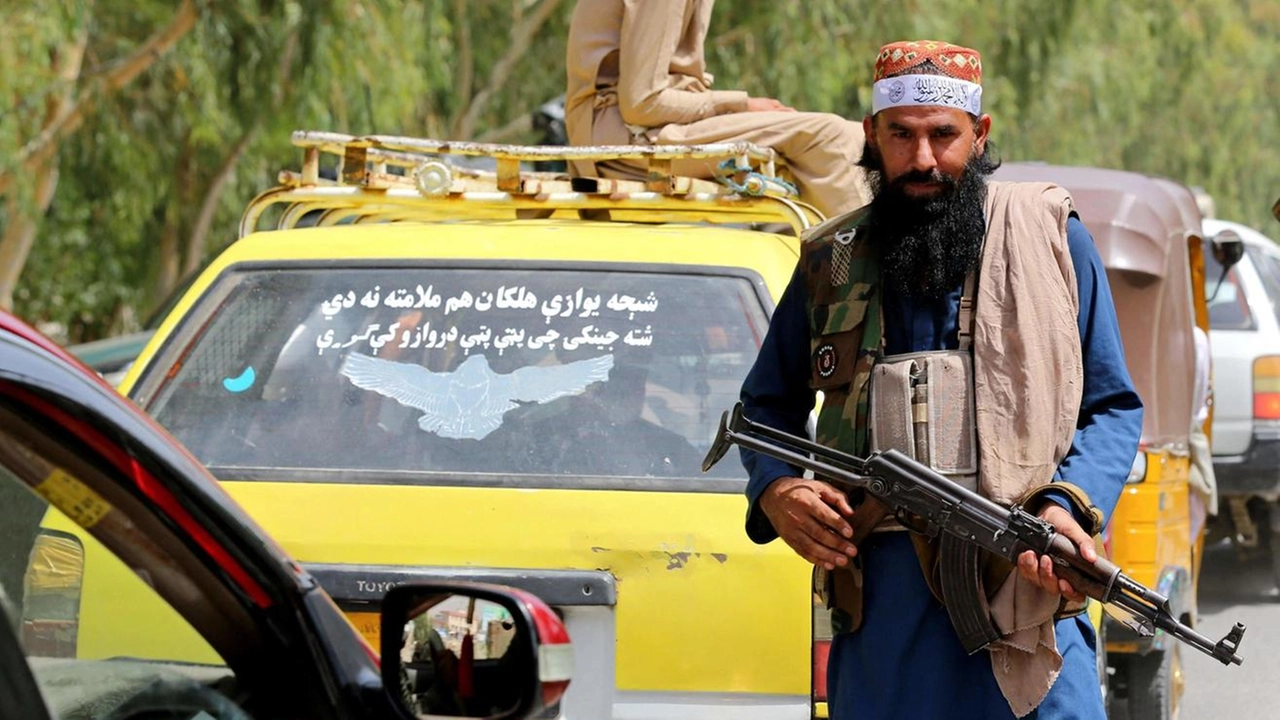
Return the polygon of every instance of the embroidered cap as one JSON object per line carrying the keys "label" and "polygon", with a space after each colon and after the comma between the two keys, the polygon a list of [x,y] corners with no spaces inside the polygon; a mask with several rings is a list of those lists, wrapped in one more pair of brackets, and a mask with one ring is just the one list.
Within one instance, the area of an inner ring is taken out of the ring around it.
{"label": "embroidered cap", "polygon": [[[981,56],[976,50],[944,42],[929,40],[892,42],[881,48],[875,63],[873,99],[873,114],[888,107],[932,105],[961,109],[974,115],[981,114]],[[925,64],[929,64],[941,74],[911,72]]]}
{"label": "embroidered cap", "polygon": [[981,85],[981,55],[975,50],[944,42],[928,40],[895,42],[882,46],[876,60],[874,81],[879,81],[888,77],[905,74],[927,61],[947,76]]}

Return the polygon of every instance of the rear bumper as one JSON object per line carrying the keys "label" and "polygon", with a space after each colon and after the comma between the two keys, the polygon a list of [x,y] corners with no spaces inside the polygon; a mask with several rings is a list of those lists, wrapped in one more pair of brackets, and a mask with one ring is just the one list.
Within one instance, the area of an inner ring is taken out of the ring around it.
{"label": "rear bumper", "polygon": [[1280,427],[1256,428],[1250,445],[1242,455],[1214,456],[1213,461],[1219,495],[1223,497],[1236,496],[1258,496],[1268,500],[1280,499]]}

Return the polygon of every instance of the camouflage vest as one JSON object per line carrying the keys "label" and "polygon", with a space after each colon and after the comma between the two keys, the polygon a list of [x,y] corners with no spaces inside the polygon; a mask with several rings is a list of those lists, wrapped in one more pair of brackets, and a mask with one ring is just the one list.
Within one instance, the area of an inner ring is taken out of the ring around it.
{"label": "camouflage vest", "polygon": [[819,443],[861,456],[869,453],[869,399],[871,371],[881,352],[882,332],[880,276],[879,263],[867,241],[869,209],[865,207],[852,213],[838,217],[816,228],[802,246],[801,264],[808,296],[806,311],[811,337],[810,386],[824,395],[817,419],[816,439]]}

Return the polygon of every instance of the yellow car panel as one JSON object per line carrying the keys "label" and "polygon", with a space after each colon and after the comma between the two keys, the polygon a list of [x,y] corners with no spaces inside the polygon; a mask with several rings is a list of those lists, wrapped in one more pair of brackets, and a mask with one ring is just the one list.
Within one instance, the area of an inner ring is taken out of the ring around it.
{"label": "yellow car panel", "polygon": [[1188,488],[1189,459],[1184,455],[1173,455],[1167,452],[1148,452],[1146,478],[1144,482],[1126,486],[1111,519],[1111,559],[1129,576],[1148,587],[1158,588],[1161,574],[1170,568],[1189,568],[1192,549],[1189,523]]}
{"label": "yellow car panel", "polygon": [[[808,692],[809,614],[809,568],[780,543],[759,548],[739,530],[746,503],[742,497],[722,494],[437,487],[409,487],[257,482],[226,484],[229,491],[293,556],[304,562],[528,568],[603,569],[619,578],[618,628],[618,689],[786,693]],[[421,508],[450,508],[423,519]],[[699,612],[673,612],[673,608],[697,608]],[[738,660],[751,657],[762,660],[745,664]],[[305,498],[307,513],[296,511]]]}

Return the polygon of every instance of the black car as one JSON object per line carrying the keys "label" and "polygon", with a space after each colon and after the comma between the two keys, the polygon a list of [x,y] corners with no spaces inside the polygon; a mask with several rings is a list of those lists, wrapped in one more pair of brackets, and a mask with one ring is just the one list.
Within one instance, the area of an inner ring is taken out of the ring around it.
{"label": "black car", "polygon": [[[315,580],[274,543],[174,439],[77,360],[11,316],[0,312],[0,718],[119,720],[211,718],[217,720],[412,718],[420,714],[516,718],[552,710],[567,685],[572,656],[566,631],[552,610],[531,594],[505,588],[463,583],[399,586],[388,591],[381,606],[382,654],[369,646]],[[165,637],[119,652],[101,637],[129,635],[130,628],[114,627],[107,582],[133,582],[149,586],[157,614],[177,614],[193,636],[172,639],[185,648],[196,642],[208,646],[207,663],[168,660]],[[88,632],[96,623],[113,633]]]}

